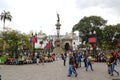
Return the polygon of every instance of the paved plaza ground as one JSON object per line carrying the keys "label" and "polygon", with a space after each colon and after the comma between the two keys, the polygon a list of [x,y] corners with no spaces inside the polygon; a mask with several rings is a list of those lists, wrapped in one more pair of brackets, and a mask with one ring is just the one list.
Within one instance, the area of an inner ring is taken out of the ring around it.
{"label": "paved plaza ground", "polygon": [[[113,76],[108,75],[107,72],[107,67],[105,63],[96,63],[93,65],[94,71],[88,70],[86,73],[83,62],[82,65],[83,66],[79,69],[77,69],[78,75],[76,78],[73,74],[71,77],[67,77],[67,74],[68,66],[63,66],[63,62],[60,58],[59,60],[54,62],[49,63],[45,63],[43,66],[41,63],[38,65],[34,64],[22,65],[0,65],[0,70],[1,80],[120,80],[120,76],[117,76],[116,74]],[[120,74],[120,65],[117,65],[116,68],[119,72]]]}

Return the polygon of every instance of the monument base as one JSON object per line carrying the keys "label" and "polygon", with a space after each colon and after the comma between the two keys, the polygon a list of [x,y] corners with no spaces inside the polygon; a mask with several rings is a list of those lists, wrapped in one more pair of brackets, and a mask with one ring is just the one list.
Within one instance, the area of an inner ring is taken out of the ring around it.
{"label": "monument base", "polygon": [[60,47],[55,47],[53,51],[54,54],[64,54],[64,52],[62,48]]}

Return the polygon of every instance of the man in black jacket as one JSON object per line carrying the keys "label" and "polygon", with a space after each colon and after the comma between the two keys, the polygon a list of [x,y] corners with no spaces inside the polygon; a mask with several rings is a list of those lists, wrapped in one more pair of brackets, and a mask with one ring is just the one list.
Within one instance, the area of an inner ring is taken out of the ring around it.
{"label": "man in black jacket", "polygon": [[74,66],[75,62],[75,59],[72,53],[69,53],[69,62],[68,73],[68,77],[70,77],[72,73],[72,71],[75,75],[76,78],[77,76],[77,71],[76,71]]}
{"label": "man in black jacket", "polygon": [[111,71],[110,72],[111,76],[113,76],[113,72],[116,72],[119,77],[119,72],[115,70],[115,66],[117,61],[116,56],[114,56],[114,53],[111,53],[111,55],[112,55],[110,59]]}

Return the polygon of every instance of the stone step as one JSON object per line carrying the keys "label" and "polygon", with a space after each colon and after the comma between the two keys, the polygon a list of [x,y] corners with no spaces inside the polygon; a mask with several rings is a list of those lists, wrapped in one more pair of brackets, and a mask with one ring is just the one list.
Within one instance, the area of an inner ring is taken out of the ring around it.
{"label": "stone step", "polygon": [[64,52],[62,48],[60,47],[56,47],[55,49],[54,47],[53,53],[58,54],[63,54]]}

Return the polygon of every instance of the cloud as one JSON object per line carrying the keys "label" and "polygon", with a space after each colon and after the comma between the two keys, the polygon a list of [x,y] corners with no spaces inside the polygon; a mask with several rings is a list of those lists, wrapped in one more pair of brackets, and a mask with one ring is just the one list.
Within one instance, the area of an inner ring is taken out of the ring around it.
{"label": "cloud", "polygon": [[3,9],[3,10],[8,8],[9,7],[5,0],[0,0],[0,10]]}
{"label": "cloud", "polygon": [[[12,24],[13,22],[15,26],[16,24],[15,28],[20,30],[23,31],[30,32],[27,30],[33,30],[34,32],[37,31],[37,32],[40,31],[40,27],[42,26],[42,30],[47,34],[55,34],[56,32],[56,28],[55,23],[56,25],[57,19],[56,13],[57,11],[60,15],[60,23],[62,24],[61,29],[61,34],[63,34],[67,32],[70,32],[72,29],[73,25],[73,21],[70,20],[72,20],[72,16],[74,16],[73,12],[74,8],[75,5],[74,5],[73,1],[66,0],[67,1],[61,0],[41,0],[43,1],[39,0],[23,0],[15,1],[17,0],[13,0],[8,2],[12,8],[10,11],[13,16],[13,19]],[[69,3],[67,2],[69,1]],[[69,26],[69,30],[68,28]],[[70,14],[71,13],[73,14]],[[65,30],[67,31],[64,31]]]}
{"label": "cloud", "polygon": [[[31,31],[35,32],[39,32],[42,29],[44,33],[45,33],[48,35],[52,34],[56,34],[56,28],[55,24],[57,23],[57,17],[56,13],[57,11],[60,15],[60,19],[61,27],[60,32],[61,34],[65,34],[66,32],[70,32],[72,31],[72,27],[81,19],[85,16],[89,16],[94,15],[100,16],[108,20],[108,24],[115,24],[119,22],[120,21],[119,8],[120,7],[119,5],[120,1],[118,0],[114,0],[114,3],[113,0],[6,0],[2,1],[4,0],[0,1],[0,4],[4,4],[0,12],[2,12],[3,11],[5,7],[7,7],[5,10],[10,12],[13,17],[11,22],[6,21],[6,26],[9,26],[13,28],[14,29],[20,30],[22,32],[28,33]],[[0,27],[2,27],[2,23],[0,20]]]}
{"label": "cloud", "polygon": [[120,14],[119,16],[120,12],[119,10],[120,8],[120,4],[119,6],[120,0],[76,0],[76,8],[81,10],[82,16],[86,16],[95,15],[100,16],[105,19],[108,20],[108,24],[116,24],[120,22]]}
{"label": "cloud", "polygon": [[42,26],[43,30],[45,30],[46,33],[49,34],[51,28],[55,26],[56,16],[56,8],[53,7],[57,6],[55,7],[59,6],[59,5],[52,3],[56,0],[53,0],[53,2],[47,1],[49,0],[45,1],[47,0],[42,1],[38,0],[21,0],[15,1],[17,0],[10,0],[12,1],[8,1],[8,2],[11,7],[10,11],[12,16],[13,16],[12,22],[15,26],[12,27],[16,27],[14,28],[18,29],[25,32],[29,32],[29,30],[33,30],[35,32],[36,30],[36,32],[40,31],[40,26]]}
{"label": "cloud", "polygon": [[77,7],[80,8],[87,8],[91,7],[100,6],[105,8],[109,7],[110,8],[114,8],[112,7],[117,8],[119,9],[120,5],[119,6],[120,0],[76,0]]}

